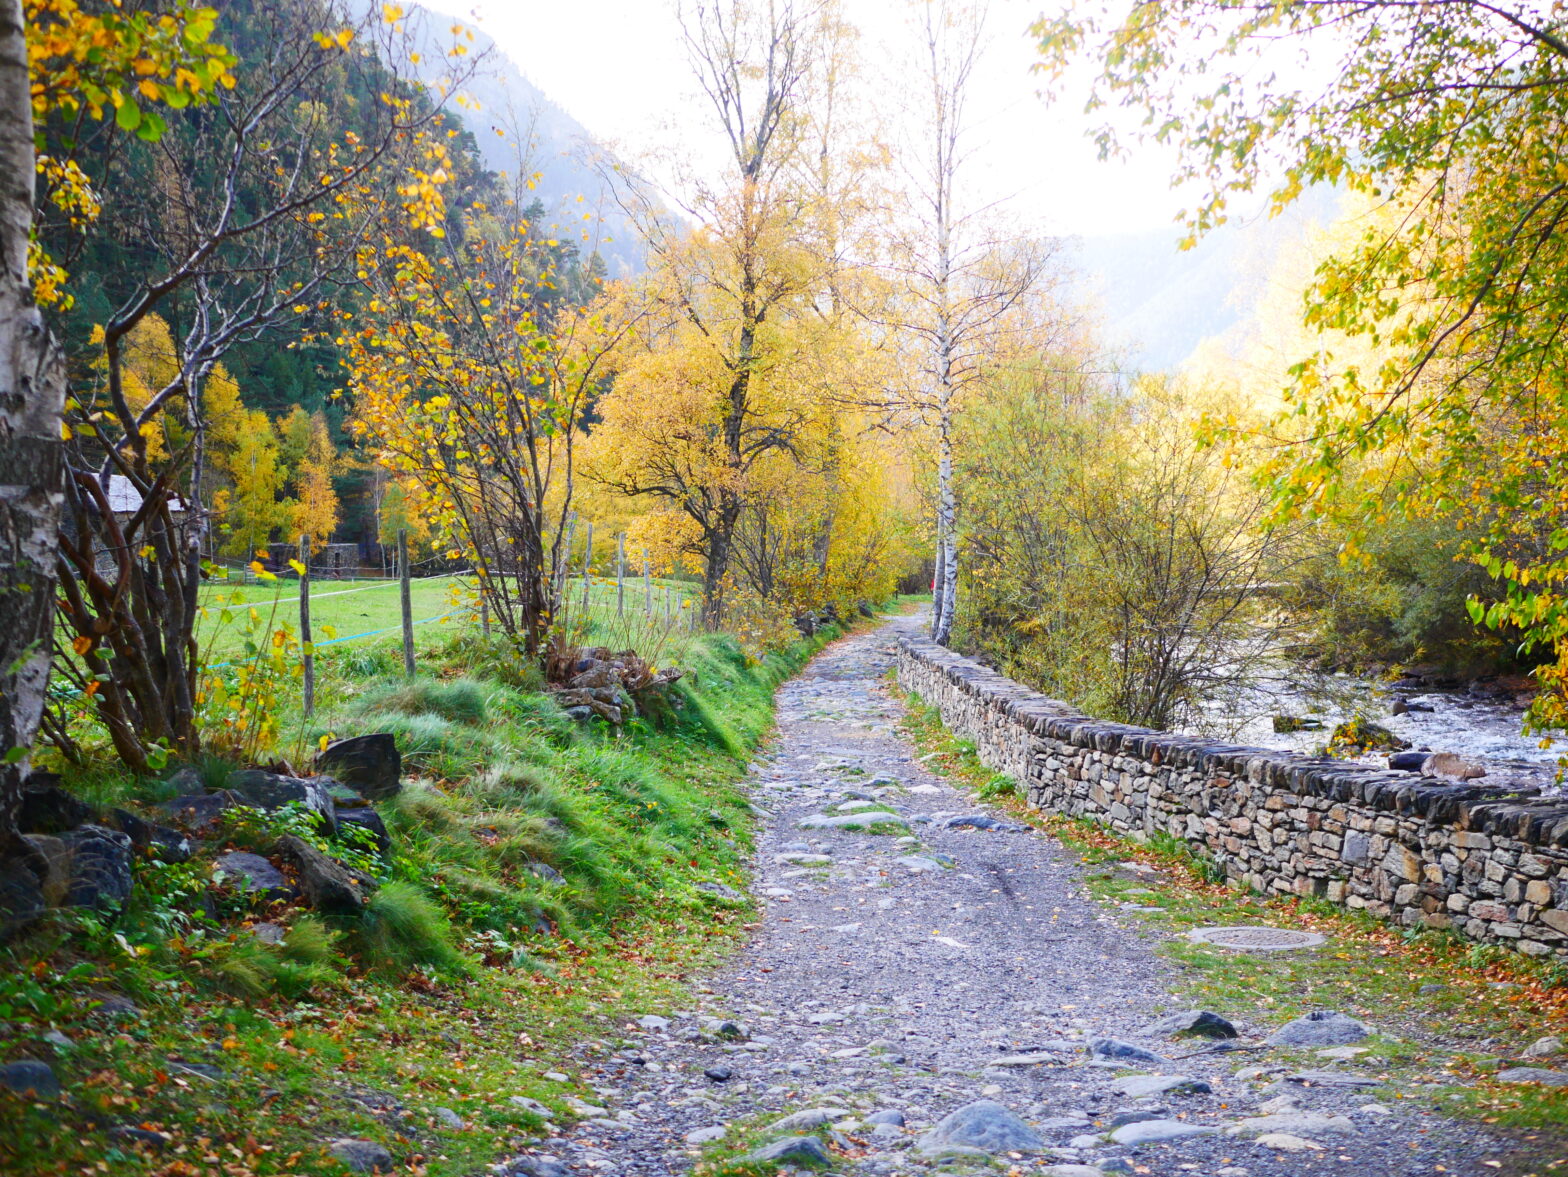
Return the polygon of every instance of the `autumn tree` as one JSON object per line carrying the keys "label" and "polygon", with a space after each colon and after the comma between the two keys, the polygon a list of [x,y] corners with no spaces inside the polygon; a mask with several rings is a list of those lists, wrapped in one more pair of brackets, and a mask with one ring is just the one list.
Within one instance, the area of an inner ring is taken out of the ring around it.
{"label": "autumn tree", "polygon": [[826,9],[787,2],[760,7],[720,0],[696,4],[682,14],[688,55],[725,149],[722,174],[693,180],[674,200],[697,225],[691,229],[666,215],[656,193],[638,186],[626,193],[627,207],[649,242],[651,272],[637,293],[649,310],[635,345],[619,350],[615,387],[603,402],[588,474],[616,492],[676,510],[690,520],[692,545],[704,568],[704,613],[710,625],[719,623],[735,568],[737,534],[753,493],[753,473],[776,457],[811,464],[827,409],[813,350],[842,343],[842,326],[833,316],[833,285],[848,246],[839,203],[850,183],[827,168],[836,147],[822,137],[832,122],[810,99],[829,96],[843,30]]}
{"label": "autumn tree", "polygon": [[889,321],[907,337],[914,379],[899,397],[936,436],[936,563],[932,633],[934,640],[947,643],[954,624],[960,566],[958,502],[954,479],[954,434],[964,393],[990,362],[1009,315],[1040,281],[1053,254],[1050,246],[999,226],[991,208],[974,200],[963,182],[970,168],[972,129],[968,102],[985,49],[986,6],[953,0],[922,0],[912,6],[916,45],[910,141],[900,153],[914,208],[908,223],[894,240],[891,263],[897,293]]}
{"label": "autumn tree", "polygon": [[573,494],[575,450],[584,413],[605,375],[605,358],[631,327],[636,315],[611,297],[598,298],[584,306],[554,303],[556,238],[546,237],[509,202],[495,209],[481,202],[460,210],[454,232],[414,234],[392,227],[362,249],[358,268],[366,293],[362,309],[345,313],[342,335],[355,409],[355,428],[394,475],[418,485],[424,514],[453,552],[472,561],[481,594],[499,626],[531,656],[539,652],[558,609],[557,594]]}
{"label": "autumn tree", "polygon": [[[392,5],[357,16],[318,0],[283,0],[275,5],[232,5],[226,30],[246,42],[246,68],[231,76],[213,93],[215,117],[197,117],[186,107],[171,115],[147,162],[110,153],[80,152],[85,172],[118,194],[115,228],[146,260],[102,328],[97,379],[82,382],[67,484],[69,523],[60,537],[65,639],[58,648],[57,671],[85,693],[120,757],[137,771],[197,748],[198,658],[195,637],[209,510],[196,496],[209,481],[204,390],[217,364],[235,345],[297,330],[353,275],[359,247],[390,218],[440,215],[433,177],[451,165],[442,96],[427,94],[407,76],[404,13]],[[153,313],[169,321],[176,359],[170,376],[139,406],[127,395],[127,344],[136,328]],[[147,425],[172,413],[183,425],[187,441],[163,460],[148,445]],[[118,516],[109,507],[108,488],[113,477],[122,478],[141,506]],[[451,45],[454,89],[468,73],[466,42],[460,29]],[[51,730],[69,748],[63,722]],[[129,124],[135,117],[122,105],[117,116]],[[201,27],[212,33],[215,13]]]}
{"label": "autumn tree", "polygon": [[64,457],[60,439],[66,387],[64,365],[41,310],[62,300],[63,270],[38,245],[34,233],[42,196],[66,217],[85,222],[94,218],[97,198],[70,156],[39,150],[39,133],[52,122],[67,121],[82,131],[97,124],[155,140],[162,127],[159,108],[204,102],[227,69],[228,57],[209,40],[212,12],[180,5],[162,14],[43,0],[7,0],[0,4],[0,468],[6,472],[0,483],[0,855],[13,850],[15,809],[43,713],[53,622],[53,594]]}
{"label": "autumn tree", "polygon": [[[1558,660],[1534,712],[1535,721],[1557,727],[1568,715],[1568,596],[1568,536],[1561,523],[1568,500],[1568,378],[1559,343],[1568,312],[1564,128],[1568,126],[1568,44],[1553,10],[1466,2],[1431,5],[1295,1],[1273,4],[1204,0],[1198,3],[1069,10],[1036,26],[1045,68],[1059,76],[1088,56],[1099,70],[1091,107],[1128,106],[1146,116],[1131,137],[1108,123],[1098,134],[1105,152],[1121,151],[1142,136],[1174,145],[1180,152],[1176,176],[1204,193],[1188,219],[1194,235],[1222,222],[1235,198],[1262,188],[1277,210],[1315,184],[1336,184],[1388,209],[1365,222],[1361,236],[1321,263],[1301,307],[1306,325],[1372,343],[1372,362],[1336,355],[1320,341],[1297,357],[1284,388],[1285,407],[1270,429],[1228,431],[1236,443],[1267,447],[1263,474],[1283,514],[1332,512],[1373,523],[1386,507],[1416,517],[1449,514],[1474,536],[1468,552],[1508,586],[1508,598],[1476,612],[1479,620],[1520,627],[1527,645],[1554,650]],[[1280,67],[1282,49],[1312,53],[1312,71]],[[1378,461],[1387,476],[1374,485],[1358,476],[1366,460]]]}

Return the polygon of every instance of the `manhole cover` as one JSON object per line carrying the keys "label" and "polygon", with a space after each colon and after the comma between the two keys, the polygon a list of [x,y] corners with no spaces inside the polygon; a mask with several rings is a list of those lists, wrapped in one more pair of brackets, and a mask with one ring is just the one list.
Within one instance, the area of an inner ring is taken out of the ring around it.
{"label": "manhole cover", "polygon": [[1200,928],[1189,932],[1188,937],[1195,942],[1248,951],[1280,951],[1315,947],[1324,943],[1326,938],[1315,933],[1262,926]]}

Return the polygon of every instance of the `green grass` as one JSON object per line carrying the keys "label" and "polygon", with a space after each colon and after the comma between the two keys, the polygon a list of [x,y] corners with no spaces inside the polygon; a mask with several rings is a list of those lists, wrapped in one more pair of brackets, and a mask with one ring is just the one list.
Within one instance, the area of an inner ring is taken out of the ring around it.
{"label": "green grass", "polygon": [[[377,581],[312,581],[310,599],[313,637],[318,644],[330,643],[329,628],[340,640],[384,630],[396,640],[402,623],[398,580]],[[244,650],[240,626],[222,617],[225,609],[239,618],[250,609],[299,631],[299,582],[281,578],[273,583],[231,584],[216,580],[204,587],[202,599],[210,614],[198,627],[198,645],[210,658],[233,657]],[[430,620],[468,607],[468,579],[448,576],[414,579],[410,585],[411,608],[417,632],[465,627],[473,623],[466,613],[439,623]],[[596,618],[613,619],[616,615],[616,592],[613,581],[600,580],[591,585],[590,610]],[[653,580],[653,607],[656,618],[663,619],[665,585],[670,585],[677,603],[683,598],[695,600],[690,583]],[[624,607],[634,621],[642,620],[645,600],[641,579],[627,582]],[[571,606],[578,607],[581,599],[581,578],[571,582],[567,595]]]}
{"label": "green grass", "polygon": [[[305,741],[329,732],[397,731],[408,755],[408,782],[399,796],[378,806],[394,837],[393,861],[366,863],[381,883],[364,916],[324,918],[285,904],[262,908],[207,884],[216,842],[188,865],[139,864],[131,908],[113,927],[65,915],[0,955],[0,1058],[31,1056],[52,1061],[67,1091],[62,1103],[34,1106],[0,1095],[0,1172],[21,1175],[85,1172],[101,1163],[116,1174],[192,1177],[338,1173],[322,1144],[341,1135],[373,1138],[432,1177],[468,1175],[541,1136],[542,1120],[507,1101],[512,1094],[542,1100],[566,1122],[565,1095],[589,1096],[581,1071],[617,1043],[628,1017],[690,1005],[683,979],[730,946],[752,907],[697,888],[704,881],[745,888],[751,817],[738,781],[772,721],[772,690],[828,636],[756,662],[722,635],[691,641],[678,711],[663,725],[635,719],[619,735],[569,722],[547,697],[483,669],[490,664],[474,633],[420,641],[421,677],[403,681],[397,656],[376,645],[337,648],[314,720],[297,722]],[[95,798],[136,807],[159,787],[97,775]],[[101,992],[123,993],[141,1006],[140,1016],[115,1021],[94,1011]],[[110,1138],[114,1125],[137,1125],[170,1136],[163,1151]],[[234,845],[266,845],[266,823],[236,824]],[[286,929],[281,944],[265,944],[248,930],[262,918]],[[174,1059],[218,1068],[215,1081],[181,1071]],[[445,1127],[435,1108],[454,1110],[466,1127]],[[50,1045],[49,1032],[63,1032],[71,1046]],[[225,766],[209,765],[206,774],[216,784]]]}
{"label": "green grass", "polygon": [[[1227,887],[1209,863],[1175,838],[1156,837],[1144,843],[1121,837],[1095,823],[1050,815],[1029,807],[977,758],[973,745],[955,738],[942,725],[939,713],[915,696],[904,696],[909,706],[903,729],[923,752],[935,753],[927,766],[997,803],[1018,818],[1048,831],[1079,856],[1091,894],[1109,904],[1132,900],[1159,910],[1125,916],[1175,933],[1200,926],[1263,923],[1312,929],[1328,937],[1327,945],[1310,953],[1236,954],[1172,937],[1160,947],[1179,967],[1170,1009],[1205,1008],[1272,1028],[1313,1009],[1333,1008],[1365,1020],[1381,1033],[1365,1042],[1372,1073],[1391,1084],[1383,1099],[1416,1099],[1453,1115],[1480,1121],[1510,1142],[1514,1150],[1492,1171],[1522,1177],[1568,1173],[1568,1090],[1499,1084],[1486,1077],[1504,1065],[1543,1065],[1518,1058],[1524,1047],[1548,1034],[1568,1038],[1568,981],[1560,965],[1547,965],[1438,931],[1406,932],[1367,915],[1316,900],[1265,897]],[[1127,859],[1142,862],[1162,872],[1155,886],[1117,867]],[[1276,1049],[1269,1061],[1319,1063],[1308,1051],[1297,1058]],[[1422,995],[1423,984],[1446,988]]]}

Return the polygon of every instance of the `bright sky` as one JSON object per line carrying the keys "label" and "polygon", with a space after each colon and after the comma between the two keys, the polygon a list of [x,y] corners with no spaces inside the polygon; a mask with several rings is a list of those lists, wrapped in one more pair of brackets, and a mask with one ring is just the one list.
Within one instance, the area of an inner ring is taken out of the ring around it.
{"label": "bright sky", "polygon": [[[974,163],[970,186],[1005,204],[1011,215],[1039,233],[1090,235],[1168,227],[1184,203],[1168,187],[1170,160],[1148,151],[1131,163],[1102,163],[1084,132],[1089,125],[1079,96],[1050,106],[1038,94],[1040,80],[1029,72],[1034,56],[1026,28],[1041,10],[1040,0],[991,0],[988,26],[991,43],[971,99]],[[470,8],[462,0],[437,4],[487,31],[533,82],[601,139],[631,159],[650,149],[691,147],[695,129],[713,134],[690,72],[671,0],[484,0]],[[904,31],[901,0],[845,0],[846,17],[862,31],[862,55],[871,71],[883,71],[899,53]]]}

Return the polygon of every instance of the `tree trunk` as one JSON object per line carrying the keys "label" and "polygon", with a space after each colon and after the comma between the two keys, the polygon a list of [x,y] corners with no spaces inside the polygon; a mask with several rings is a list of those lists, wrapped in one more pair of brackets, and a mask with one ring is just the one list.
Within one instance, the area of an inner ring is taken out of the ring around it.
{"label": "tree trunk", "polygon": [[732,505],[729,501],[733,496],[726,493],[726,501],[719,511],[707,538],[707,555],[704,582],[703,615],[705,623],[711,628],[717,628],[722,621],[725,583],[734,548],[734,535],[740,512],[740,505],[738,501]]}
{"label": "tree trunk", "polygon": [[944,406],[941,422],[938,479],[939,508],[939,563],[940,593],[933,626],[933,640],[945,645],[949,641],[956,609],[956,590],[958,567],[955,527],[956,519],[956,502],[953,484],[953,462],[950,411]]}
{"label": "tree trunk", "polygon": [[55,572],[56,531],[62,503],[63,446],[61,432],[65,384],[63,360],[32,297],[27,274],[27,249],[33,214],[35,163],[28,56],[21,0],[0,0],[0,853],[10,846],[15,836],[15,811],[43,710],[51,652]]}

